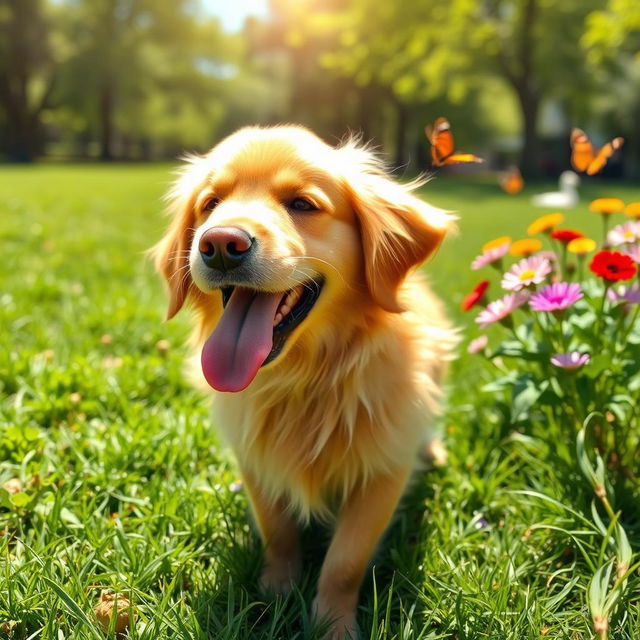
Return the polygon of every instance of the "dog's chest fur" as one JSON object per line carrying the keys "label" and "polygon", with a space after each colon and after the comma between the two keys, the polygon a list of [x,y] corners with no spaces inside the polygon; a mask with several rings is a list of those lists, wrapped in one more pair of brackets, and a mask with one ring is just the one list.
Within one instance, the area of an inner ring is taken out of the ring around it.
{"label": "dog's chest fur", "polygon": [[[437,407],[441,371],[448,356],[451,333],[448,327],[431,324],[429,330],[415,331],[412,323],[425,321],[423,317],[407,315],[401,320],[396,316],[394,326],[382,327],[373,336],[370,330],[348,336],[325,334],[324,347],[311,353],[302,345],[279,365],[287,368],[287,376],[265,370],[245,393],[221,394],[214,402],[215,421],[234,450],[243,471],[252,473],[260,482],[263,491],[271,500],[284,499],[302,520],[312,516],[329,517],[332,505],[339,504],[358,485],[377,475],[393,472],[412,463],[406,457],[414,455],[422,439],[426,439],[425,428]],[[407,335],[420,336],[419,341],[407,339]]]}

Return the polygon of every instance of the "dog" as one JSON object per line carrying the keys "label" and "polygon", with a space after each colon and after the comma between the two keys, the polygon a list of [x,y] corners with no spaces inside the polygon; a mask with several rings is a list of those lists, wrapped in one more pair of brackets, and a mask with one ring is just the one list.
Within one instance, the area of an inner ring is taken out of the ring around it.
{"label": "dog", "polygon": [[286,594],[302,571],[297,529],[314,518],[332,521],[335,530],[322,566],[312,610],[316,617],[331,620],[331,639],[356,637],[356,608],[361,582],[376,546],[391,519],[429,435],[429,424],[439,409],[443,379],[457,339],[440,303],[415,269],[434,253],[452,225],[455,217],[420,200],[413,193],[422,181],[403,185],[393,180],[373,153],[353,138],[334,148],[305,128],[290,125],[244,128],[227,137],[205,155],[189,157],[168,196],[171,221],[167,232],[154,249],[156,265],[169,287],[169,319],[188,301],[195,315],[194,343],[200,355],[199,375],[216,391],[213,403],[214,420],[234,452],[265,551],[260,583],[265,590]]}

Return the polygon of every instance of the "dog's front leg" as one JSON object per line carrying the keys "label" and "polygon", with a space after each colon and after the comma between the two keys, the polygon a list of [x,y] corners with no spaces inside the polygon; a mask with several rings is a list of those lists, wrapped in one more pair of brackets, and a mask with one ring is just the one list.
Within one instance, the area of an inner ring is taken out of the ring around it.
{"label": "dog's front leg", "polygon": [[338,520],[337,527],[323,564],[313,608],[317,616],[334,620],[330,635],[331,640],[356,639],[355,615],[360,585],[371,556],[377,543],[387,526],[405,487],[410,469],[398,469],[396,473],[375,478],[353,492],[344,505]]}
{"label": "dog's front leg", "polygon": [[265,563],[260,578],[260,586],[264,591],[286,595],[291,589],[292,583],[299,578],[301,571],[301,557],[297,527],[295,521],[280,502],[274,502],[265,497],[255,480],[250,473],[244,473],[244,480],[258,529],[265,548]]}

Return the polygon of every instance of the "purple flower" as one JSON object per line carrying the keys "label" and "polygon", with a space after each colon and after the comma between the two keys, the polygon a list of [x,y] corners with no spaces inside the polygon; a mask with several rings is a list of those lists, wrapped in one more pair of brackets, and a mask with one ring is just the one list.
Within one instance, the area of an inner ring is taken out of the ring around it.
{"label": "purple flower", "polygon": [[612,288],[608,289],[607,296],[612,302],[625,302],[629,305],[640,303],[640,287],[637,282],[630,287],[622,286],[616,290]]}
{"label": "purple flower", "polygon": [[488,343],[488,339],[486,335],[482,335],[475,339],[470,342],[467,349],[468,353],[473,354],[477,353],[484,350]]}
{"label": "purple flower", "polygon": [[530,301],[530,308],[536,311],[548,311],[550,312],[565,309],[584,296],[578,283],[574,283],[561,282],[548,285],[538,292],[532,295]]}
{"label": "purple flower", "polygon": [[483,329],[496,322],[503,320],[508,316],[516,309],[526,303],[529,298],[528,292],[519,292],[509,294],[498,300],[491,303],[479,314],[475,320],[480,326]]}
{"label": "purple flower", "polygon": [[238,492],[242,490],[243,486],[243,484],[241,480],[237,480],[233,482],[229,485],[229,487],[230,491],[234,492]]}
{"label": "purple flower", "polygon": [[504,274],[501,285],[504,289],[517,291],[529,285],[541,283],[552,270],[549,260],[535,256],[520,260],[517,264],[513,265],[509,271]]}
{"label": "purple flower", "polygon": [[510,246],[510,242],[506,242],[503,244],[485,251],[480,255],[475,258],[471,265],[472,270],[478,270],[502,258],[507,252]]}
{"label": "purple flower", "polygon": [[576,370],[586,364],[590,361],[590,354],[582,354],[578,352],[570,352],[568,353],[561,353],[553,355],[550,360],[552,364],[560,368],[570,371]]}

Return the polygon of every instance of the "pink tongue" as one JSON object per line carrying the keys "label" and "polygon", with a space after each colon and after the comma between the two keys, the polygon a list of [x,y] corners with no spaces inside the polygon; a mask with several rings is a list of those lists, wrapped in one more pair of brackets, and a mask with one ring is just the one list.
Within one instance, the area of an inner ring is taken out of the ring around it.
{"label": "pink tongue", "polygon": [[235,392],[246,388],[255,376],[272,349],[273,321],[278,306],[283,294],[258,292],[236,287],[215,329],[204,345],[201,356],[201,362],[204,375],[210,386],[219,391]]}

